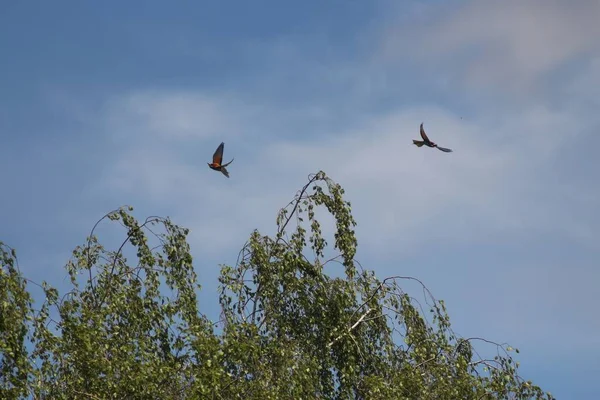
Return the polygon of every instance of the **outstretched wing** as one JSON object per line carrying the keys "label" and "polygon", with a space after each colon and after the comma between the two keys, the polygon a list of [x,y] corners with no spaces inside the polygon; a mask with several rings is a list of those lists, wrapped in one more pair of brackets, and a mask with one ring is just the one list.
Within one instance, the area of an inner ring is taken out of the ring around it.
{"label": "outstretched wing", "polygon": [[423,123],[421,123],[420,128],[420,134],[421,136],[425,142],[429,143],[430,141],[425,132],[423,127]]}
{"label": "outstretched wing", "polygon": [[437,146],[438,149],[444,152],[451,152],[454,151],[450,149]]}
{"label": "outstretched wing", "polygon": [[224,142],[222,142],[216,150],[214,154],[213,155],[213,164],[216,164],[221,165],[223,156],[224,146]]}

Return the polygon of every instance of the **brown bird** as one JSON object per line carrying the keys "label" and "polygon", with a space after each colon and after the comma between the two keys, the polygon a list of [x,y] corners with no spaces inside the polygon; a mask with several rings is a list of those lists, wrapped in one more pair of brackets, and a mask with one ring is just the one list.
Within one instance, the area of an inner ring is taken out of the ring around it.
{"label": "brown bird", "polygon": [[213,155],[213,163],[207,163],[210,168],[214,170],[222,172],[225,176],[229,178],[229,174],[226,168],[235,159],[232,159],[229,163],[222,165],[223,154],[224,146],[224,142],[222,142],[217,149]]}
{"label": "brown bird", "polygon": [[426,134],[423,127],[423,123],[421,123],[420,128],[420,134],[423,140],[424,141],[413,140],[413,145],[414,143],[417,147],[421,147],[424,145],[433,148],[435,147],[444,152],[452,152],[452,150],[447,148],[440,147],[429,139]]}

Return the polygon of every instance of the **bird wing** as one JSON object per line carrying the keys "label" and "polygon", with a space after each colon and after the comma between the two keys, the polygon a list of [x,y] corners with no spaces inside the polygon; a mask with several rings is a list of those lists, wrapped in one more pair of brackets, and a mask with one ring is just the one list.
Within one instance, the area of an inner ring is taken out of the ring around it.
{"label": "bird wing", "polygon": [[420,128],[420,134],[424,141],[426,142],[430,142],[430,140],[427,136],[425,132],[423,127],[423,123],[421,123]]}
{"label": "bird wing", "polygon": [[222,142],[216,150],[214,154],[213,155],[213,164],[216,164],[221,165],[222,160],[223,156],[224,146],[224,142]]}
{"label": "bird wing", "polygon": [[454,151],[450,149],[437,146],[438,149],[444,152],[451,152]]}

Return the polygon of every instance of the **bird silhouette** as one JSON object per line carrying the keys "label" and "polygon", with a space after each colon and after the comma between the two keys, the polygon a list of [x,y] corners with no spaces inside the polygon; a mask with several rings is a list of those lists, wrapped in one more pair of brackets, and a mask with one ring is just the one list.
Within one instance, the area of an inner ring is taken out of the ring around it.
{"label": "bird silhouette", "polygon": [[229,174],[226,168],[235,159],[232,159],[229,163],[222,165],[223,154],[224,148],[224,141],[218,147],[213,155],[213,163],[207,163],[210,168],[214,170],[222,172],[229,179]]}
{"label": "bird silhouette", "polygon": [[424,145],[433,148],[435,147],[441,151],[446,152],[452,152],[452,150],[447,148],[440,147],[435,143],[430,140],[426,134],[423,127],[423,123],[421,123],[420,128],[420,134],[423,140],[424,141],[413,140],[413,145],[414,143],[417,147],[421,147]]}

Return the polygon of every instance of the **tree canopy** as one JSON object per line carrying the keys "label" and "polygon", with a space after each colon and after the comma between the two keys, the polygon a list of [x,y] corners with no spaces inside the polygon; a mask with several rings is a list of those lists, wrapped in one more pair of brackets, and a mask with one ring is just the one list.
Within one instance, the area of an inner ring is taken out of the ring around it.
{"label": "tree canopy", "polygon": [[[220,321],[213,321],[201,312],[197,299],[199,287],[187,238],[188,230],[173,223],[169,218],[150,217],[141,222],[132,217],[132,207],[119,208],[101,219],[81,246],[76,247],[66,267],[72,290],[62,294],[45,282],[38,284],[21,275],[15,250],[0,241],[0,398],[69,399],[533,399],[553,399],[551,395],[519,375],[512,348],[481,339],[460,337],[452,330],[443,300],[435,300],[423,284],[415,278],[396,276],[379,279],[355,260],[357,245],[350,203],[343,199],[344,190],[320,172],[310,176],[308,182],[278,215],[276,236],[270,237],[254,231],[243,247],[234,266],[222,266],[219,281]],[[109,221],[122,225],[126,233],[118,249],[106,249],[95,234],[97,225]],[[336,219],[332,246],[328,243],[314,214],[321,207]],[[415,298],[402,288],[409,279],[423,285],[423,299]],[[491,359],[480,358],[477,349],[483,342],[497,347],[497,355]],[[43,290],[43,303],[35,304],[30,290],[38,286]],[[331,264],[343,265],[337,276],[332,273]],[[334,258],[324,255],[335,251]]]}

